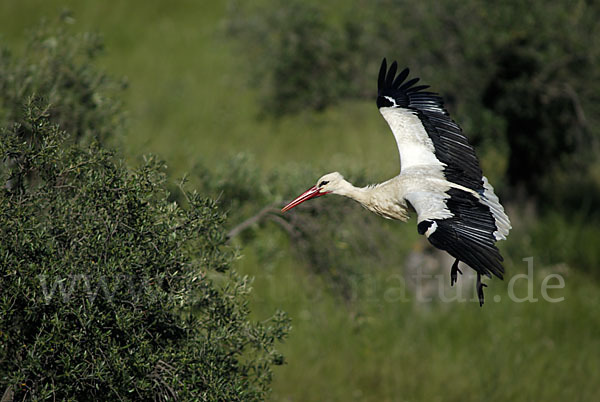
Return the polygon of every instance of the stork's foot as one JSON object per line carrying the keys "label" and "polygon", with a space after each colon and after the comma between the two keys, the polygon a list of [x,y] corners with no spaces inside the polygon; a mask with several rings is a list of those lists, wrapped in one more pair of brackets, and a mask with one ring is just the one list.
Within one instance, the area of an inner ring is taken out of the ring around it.
{"label": "stork's foot", "polygon": [[487,287],[487,285],[481,282],[481,277],[480,273],[477,273],[477,278],[476,287],[480,306],[484,305],[484,298],[483,287]]}
{"label": "stork's foot", "polygon": [[453,286],[457,281],[457,276],[459,272],[462,276],[462,272],[458,267],[459,261],[460,260],[456,259],[452,266],[450,275],[451,279],[451,286]]}

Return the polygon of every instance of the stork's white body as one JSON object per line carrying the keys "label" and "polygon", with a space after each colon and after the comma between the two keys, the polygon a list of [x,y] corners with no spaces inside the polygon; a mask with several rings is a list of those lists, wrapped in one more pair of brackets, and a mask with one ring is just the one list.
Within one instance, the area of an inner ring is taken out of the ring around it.
{"label": "stork's white body", "polygon": [[367,209],[387,219],[393,219],[406,222],[409,218],[409,213],[411,205],[417,214],[418,221],[449,218],[453,216],[446,208],[445,201],[449,198],[447,191],[452,188],[467,192],[491,209],[499,229],[494,234],[497,240],[504,240],[511,227],[504,210],[487,179],[484,177],[485,188],[484,197],[475,191],[448,181],[443,177],[442,170],[435,166],[417,165],[407,169],[403,169],[402,173],[391,179],[379,184],[362,187],[356,187],[344,180],[341,188],[332,193],[345,196],[358,202]]}

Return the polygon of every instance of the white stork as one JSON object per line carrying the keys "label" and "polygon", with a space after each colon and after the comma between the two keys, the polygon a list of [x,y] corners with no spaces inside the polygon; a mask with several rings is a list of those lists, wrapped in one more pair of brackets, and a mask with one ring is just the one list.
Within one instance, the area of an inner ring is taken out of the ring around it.
{"label": "white stork", "polygon": [[442,98],[437,93],[422,91],[429,87],[425,85],[414,86],[420,78],[415,78],[405,81],[410,69],[405,69],[396,76],[397,62],[393,61],[388,72],[386,59],[382,61],[378,81],[377,106],[393,132],[400,153],[401,167],[400,174],[382,183],[359,188],[346,181],[340,173],[336,172],[323,175],[314,187],[310,188],[283,208],[284,212],[310,199],[331,193],[345,196],[355,200],[372,212],[389,219],[407,220],[410,206],[417,212],[418,233],[426,236],[432,245],[447,252],[456,259],[451,269],[451,286],[457,281],[458,265],[461,260],[477,272],[476,288],[480,304],[484,302],[483,287],[488,285],[481,283],[481,275],[503,277],[504,269],[501,263],[503,259],[495,245],[496,241],[505,239],[511,228],[510,221],[487,179],[483,174],[474,151],[461,129],[450,117],[444,107]]}

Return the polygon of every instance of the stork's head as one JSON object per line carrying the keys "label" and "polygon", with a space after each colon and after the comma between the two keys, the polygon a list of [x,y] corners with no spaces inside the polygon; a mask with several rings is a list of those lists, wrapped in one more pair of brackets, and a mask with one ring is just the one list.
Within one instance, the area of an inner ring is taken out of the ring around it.
{"label": "stork's head", "polygon": [[316,185],[310,188],[288,204],[282,209],[282,212],[289,210],[307,200],[331,193],[338,193],[343,187],[346,182],[341,174],[337,172],[333,172],[323,176],[318,180]]}

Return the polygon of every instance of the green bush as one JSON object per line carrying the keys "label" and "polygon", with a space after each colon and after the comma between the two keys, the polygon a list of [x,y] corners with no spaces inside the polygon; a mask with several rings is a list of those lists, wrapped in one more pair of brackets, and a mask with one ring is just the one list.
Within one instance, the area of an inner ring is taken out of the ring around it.
{"label": "green bush", "polygon": [[44,100],[48,105],[48,118],[70,134],[71,140],[89,144],[93,140],[102,143],[119,133],[123,126],[124,116],[119,98],[126,85],[125,81],[112,78],[100,70],[95,64],[96,60],[103,52],[103,41],[99,35],[91,33],[71,34],[68,28],[69,14],[64,13],[59,24],[43,23],[30,32],[24,50],[20,52],[13,51],[0,42],[0,121],[21,124],[22,136],[32,135],[23,118],[26,111],[23,107],[24,99],[30,95]]}
{"label": "green bush", "polygon": [[[274,346],[289,332],[289,321],[282,311],[261,322],[250,321],[248,303],[250,280],[229,270],[234,253],[225,245],[224,215],[209,198],[182,190],[185,207],[170,200],[163,163],[150,156],[140,168],[133,169],[97,142],[111,135],[116,117],[120,115],[118,103],[97,104],[97,77],[87,55],[79,65],[69,58],[86,44],[88,36],[65,37],[36,36],[31,46],[42,49],[40,65],[3,57],[0,65],[10,76],[0,75],[2,86],[0,127],[0,392],[9,400],[262,400],[269,391],[273,366],[285,362]],[[72,131],[63,131],[62,123]]]}
{"label": "green bush", "polygon": [[198,398],[208,400],[261,399],[268,390],[272,364],[280,364],[283,357],[273,349],[274,343],[284,337],[288,325],[284,314],[278,313],[270,320],[259,324],[248,321],[247,295],[250,290],[248,280],[226,272],[232,258],[224,247],[223,216],[212,201],[187,192],[189,208],[184,209],[168,201],[161,163],[152,157],[139,169],[130,171],[107,151],[98,147],[83,148],[65,144],[65,134],[48,122],[46,110],[29,104],[27,118],[36,142],[25,142],[20,139],[18,126],[2,131],[0,159],[19,162],[1,167],[1,182],[6,183],[22,176],[19,186],[3,187],[0,199],[1,252],[0,257],[0,377],[5,387],[13,387],[15,398],[106,399]]}

